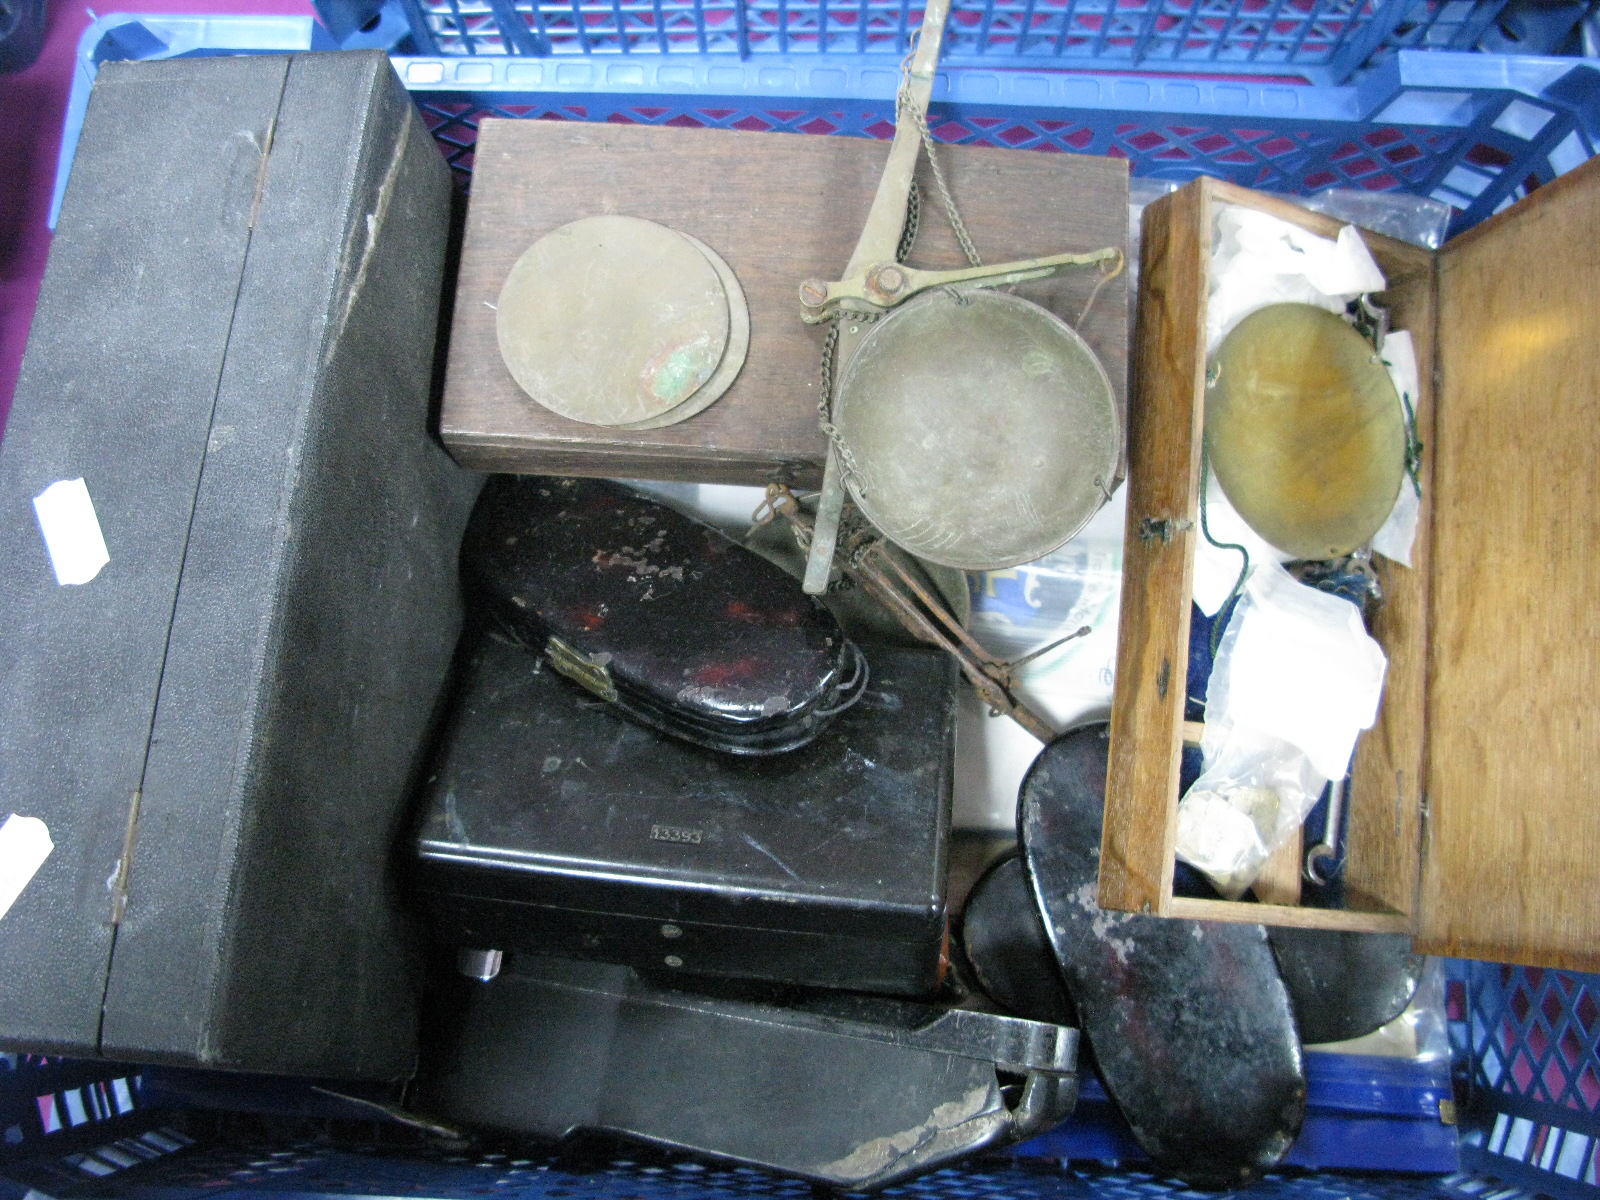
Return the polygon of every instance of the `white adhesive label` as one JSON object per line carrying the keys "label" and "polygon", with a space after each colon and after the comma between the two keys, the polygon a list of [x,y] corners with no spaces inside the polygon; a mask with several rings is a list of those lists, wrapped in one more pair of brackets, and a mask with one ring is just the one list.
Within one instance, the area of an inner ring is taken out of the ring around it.
{"label": "white adhesive label", "polygon": [[4,918],[15,901],[53,850],[54,846],[45,822],[37,818],[20,816],[13,813],[0,826],[0,919]]}
{"label": "white adhesive label", "polygon": [[59,585],[81,585],[92,581],[109,561],[109,554],[95,510],[84,479],[59,480],[32,499],[49,557]]}

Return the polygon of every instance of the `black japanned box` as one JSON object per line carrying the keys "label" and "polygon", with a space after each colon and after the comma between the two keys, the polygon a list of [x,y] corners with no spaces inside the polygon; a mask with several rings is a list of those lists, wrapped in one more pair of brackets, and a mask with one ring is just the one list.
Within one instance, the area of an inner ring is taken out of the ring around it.
{"label": "black japanned box", "polygon": [[831,612],[782,569],[718,531],[642,494],[608,480],[491,476],[477,503],[463,543],[462,567],[469,605],[507,638],[541,652],[552,667],[652,729],[730,754],[785,754],[813,740],[839,712],[856,702],[866,676],[859,653]]}
{"label": "black japanned box", "polygon": [[[44,822],[53,848],[0,922],[0,1044],[30,1051],[349,1078],[403,1079],[417,1054],[412,937],[387,868],[460,629],[456,552],[477,482],[452,464],[429,433],[430,392],[451,201],[449,173],[384,54],[373,52],[105,63],[90,101],[0,460],[0,812]],[[33,499],[58,482],[82,480],[89,500],[59,539],[96,525],[109,557],[85,582],[57,583],[71,546],[46,542]]]}
{"label": "black japanned box", "polygon": [[861,698],[806,747],[771,757],[737,757],[651,732],[598,698],[586,696],[534,653],[487,636],[467,658],[460,692],[423,794],[416,883],[438,939],[460,948],[530,952],[627,964],[648,972],[745,978],[910,995],[930,992],[941,980],[946,930],[946,869],[954,731],[954,663],[938,650],[863,646],[872,674]]}

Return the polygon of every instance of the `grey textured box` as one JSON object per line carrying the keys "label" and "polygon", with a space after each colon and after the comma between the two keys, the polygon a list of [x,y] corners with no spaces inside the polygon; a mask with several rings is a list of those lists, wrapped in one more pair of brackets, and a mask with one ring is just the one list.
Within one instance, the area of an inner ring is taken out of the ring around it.
{"label": "grey textured box", "polygon": [[[394,1079],[409,1074],[416,1047],[410,938],[387,871],[408,790],[461,623],[455,555],[477,480],[453,466],[429,433],[430,383],[450,207],[449,173],[382,53],[360,52],[105,64],[91,99],[0,459],[0,810],[44,819],[56,847],[0,926],[0,1042],[25,1049],[316,1075]],[[55,480],[85,479],[111,558],[89,584],[58,587],[30,500]]]}

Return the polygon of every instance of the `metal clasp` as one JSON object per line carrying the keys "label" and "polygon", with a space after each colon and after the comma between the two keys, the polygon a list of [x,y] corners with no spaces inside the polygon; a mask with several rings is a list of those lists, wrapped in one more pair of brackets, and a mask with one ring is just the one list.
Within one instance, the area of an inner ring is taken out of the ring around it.
{"label": "metal clasp", "polygon": [[544,650],[554,670],[573,680],[595,695],[609,702],[617,701],[617,693],[608,669],[609,655],[590,658],[552,634],[548,639]]}

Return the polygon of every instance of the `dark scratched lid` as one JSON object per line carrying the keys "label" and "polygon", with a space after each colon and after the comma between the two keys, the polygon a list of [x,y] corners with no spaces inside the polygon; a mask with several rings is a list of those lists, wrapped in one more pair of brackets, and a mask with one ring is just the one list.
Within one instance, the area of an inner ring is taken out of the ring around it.
{"label": "dark scratched lid", "polygon": [[463,573],[473,604],[500,630],[547,657],[554,667],[652,727],[705,745],[740,753],[773,753],[803,744],[818,733],[828,717],[853,700],[865,682],[865,665],[830,613],[781,570],[713,529],[618,484],[596,480],[495,476],[486,487],[471,518],[462,554]]}

